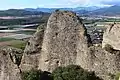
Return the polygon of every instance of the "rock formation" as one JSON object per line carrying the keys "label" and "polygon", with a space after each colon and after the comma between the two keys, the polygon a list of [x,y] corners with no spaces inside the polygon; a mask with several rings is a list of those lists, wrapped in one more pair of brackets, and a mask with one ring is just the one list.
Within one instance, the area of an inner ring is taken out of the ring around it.
{"label": "rock formation", "polygon": [[40,50],[42,45],[44,33],[45,27],[46,29],[46,24],[41,24],[43,25],[38,26],[36,33],[34,34],[32,38],[30,38],[30,40],[28,42],[24,51],[26,54],[30,54],[39,53]]}
{"label": "rock formation", "polygon": [[[47,71],[51,71],[55,69],[56,67],[60,66],[64,66],[72,64],[79,64],[85,67],[87,66],[86,62],[87,58],[87,51],[88,47],[86,33],[84,26],[79,18],[80,17],[77,17],[75,13],[68,11],[55,11],[50,17],[48,21],[47,26],[44,37],[43,42],[41,53],[40,53],[41,55],[39,59],[39,69]],[[83,65],[84,63],[85,65],[85,66]],[[82,57],[83,56],[85,57]]]}
{"label": "rock formation", "polygon": [[114,49],[119,50],[120,50],[120,24],[113,24],[109,26],[108,27],[105,33],[104,33],[102,45],[103,49],[105,46],[106,45],[108,44],[111,45]]}
{"label": "rock formation", "polygon": [[20,64],[16,63],[20,61],[17,59],[20,59],[22,52],[23,54],[22,50],[16,49],[17,48],[13,48],[7,47],[9,48],[1,48],[0,51],[0,80],[21,80],[20,73],[19,65]]}
{"label": "rock formation", "polygon": [[120,71],[120,51],[115,51],[114,53],[110,53],[110,52],[105,50],[105,49],[100,48],[102,47],[97,47],[93,46],[89,48],[90,50],[90,56],[92,56],[88,58],[90,58],[90,64],[91,64],[89,68],[89,70],[95,71],[96,74],[100,77],[105,80],[112,80],[111,74],[112,75],[116,75],[117,72]]}
{"label": "rock formation", "polygon": [[44,33],[45,27],[46,29],[46,24],[41,24],[43,25],[40,25],[37,29],[36,33],[34,34],[32,38],[30,38],[30,40],[28,42],[24,51],[23,58],[22,56],[21,69],[24,70],[29,70],[33,68],[34,69],[36,69],[37,68],[39,63],[38,62],[39,56],[40,58],[40,53],[42,45]]}
{"label": "rock formation", "polygon": [[[53,71],[56,67],[61,66],[66,66],[71,64],[80,65],[82,68],[87,69],[90,71],[95,71],[95,75],[96,74],[100,77],[105,80],[112,80],[110,74],[115,75],[119,70],[120,72],[120,52],[119,41],[120,43],[119,36],[119,25],[117,24],[113,25],[107,29],[104,35],[103,40],[103,45],[102,43],[103,48],[102,50],[102,47],[88,46],[88,38],[86,30],[80,19],[76,15],[75,13],[68,11],[59,11],[57,10],[56,12],[52,13],[48,21],[46,29],[42,27],[46,27],[43,24],[41,28],[40,26],[37,31],[34,35],[29,41],[25,49],[22,60],[21,65],[21,69],[24,70],[29,70],[33,68],[36,69],[40,69],[44,71]],[[109,44],[112,47],[105,49],[104,47]]]}

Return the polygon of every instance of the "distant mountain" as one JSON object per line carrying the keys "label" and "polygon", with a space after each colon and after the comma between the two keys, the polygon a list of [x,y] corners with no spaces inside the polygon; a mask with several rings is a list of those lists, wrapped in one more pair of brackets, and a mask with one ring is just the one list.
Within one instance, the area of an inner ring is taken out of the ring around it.
{"label": "distant mountain", "polygon": [[93,11],[99,9],[100,9],[100,7],[92,6],[90,7],[78,7],[73,9],[76,11],[84,10],[87,11]]}
{"label": "distant mountain", "polygon": [[40,15],[47,14],[47,13],[39,11],[28,11],[21,9],[11,9],[7,10],[4,10],[0,11],[0,16],[22,16],[35,15]]}
{"label": "distant mountain", "polygon": [[71,8],[37,8],[35,9],[31,8],[27,8],[24,10],[31,11],[36,11],[49,12],[50,13],[56,10],[56,9],[63,10],[76,11],[74,12],[83,11],[92,11],[98,9],[99,9],[99,7],[93,6],[91,7],[83,7]]}
{"label": "distant mountain", "polygon": [[120,6],[118,5],[114,5],[114,6],[103,8],[98,9],[91,12],[88,14],[95,15],[100,15],[111,16],[120,15]]}
{"label": "distant mountain", "polygon": [[73,11],[73,8],[35,8],[37,9],[29,8],[24,9],[27,11],[39,11],[46,12],[50,13],[56,10],[56,9],[65,10]]}
{"label": "distant mountain", "polygon": [[77,14],[84,15],[89,15],[87,16],[91,15],[89,16],[94,15],[92,16],[97,15],[113,16],[120,15],[120,5],[113,5],[115,6],[101,8],[99,7],[94,6],[90,7],[84,7],[70,8],[35,8],[37,9],[32,8],[18,9],[12,9],[1,11],[0,12],[0,16],[22,16],[33,15],[37,15],[48,14],[56,10],[56,9],[63,10],[67,10],[76,12]]}

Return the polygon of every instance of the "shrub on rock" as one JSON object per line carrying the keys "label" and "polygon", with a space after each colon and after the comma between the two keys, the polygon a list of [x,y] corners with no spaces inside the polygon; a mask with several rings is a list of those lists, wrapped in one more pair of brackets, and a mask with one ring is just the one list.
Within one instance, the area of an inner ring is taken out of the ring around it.
{"label": "shrub on rock", "polygon": [[51,73],[44,71],[32,69],[32,70],[22,72],[21,75],[22,80],[53,80],[51,76]]}
{"label": "shrub on rock", "polygon": [[52,73],[53,79],[56,80],[99,80],[99,78],[95,76],[94,72],[89,72],[86,70],[85,70],[79,66],[75,65],[70,65],[66,67],[59,67],[55,69]]}
{"label": "shrub on rock", "polygon": [[40,80],[40,76],[42,73],[42,71],[40,70],[29,70],[31,71],[26,71],[22,72],[21,76],[22,78],[22,80]]}

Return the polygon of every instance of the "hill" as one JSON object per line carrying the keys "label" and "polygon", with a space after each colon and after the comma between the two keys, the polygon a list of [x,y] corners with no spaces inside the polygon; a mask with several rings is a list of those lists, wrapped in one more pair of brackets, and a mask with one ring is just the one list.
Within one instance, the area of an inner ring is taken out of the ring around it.
{"label": "hill", "polygon": [[79,12],[84,11],[92,11],[98,9],[99,9],[99,7],[93,6],[91,7],[83,7],[69,8],[35,8],[37,9],[31,8],[25,8],[25,10],[30,11],[36,11],[49,12],[50,13],[56,10],[57,9],[63,10],[74,11],[74,12],[81,11]]}
{"label": "hill", "polygon": [[40,15],[47,14],[47,13],[39,11],[28,11],[21,9],[11,9],[7,10],[4,10],[0,11],[0,16],[22,16],[35,15]]}
{"label": "hill", "polygon": [[114,6],[102,8],[95,10],[91,12],[88,13],[91,15],[99,15],[112,16],[120,15],[120,6],[118,5],[114,5]]}
{"label": "hill", "polygon": [[100,7],[93,6],[89,7],[83,7],[69,8],[37,8],[35,9],[31,8],[27,8],[23,10],[30,11],[40,11],[50,13],[56,10],[56,9],[63,10],[73,11],[77,13],[77,14],[84,15],[91,15],[89,16],[94,15],[92,16],[96,15],[109,16],[113,16],[120,15],[120,5],[115,5],[113,6],[100,8]]}
{"label": "hill", "polygon": [[84,15],[91,15],[89,16],[94,15],[92,16],[96,15],[109,16],[113,16],[120,15],[120,5],[113,5],[115,6],[106,7],[102,8],[94,6],[88,7],[83,7],[69,8],[35,8],[37,9],[32,8],[18,9],[12,9],[0,11],[0,16],[22,16],[37,15],[42,15],[50,13],[56,10],[57,9],[62,10],[73,11],[77,13],[77,14]]}

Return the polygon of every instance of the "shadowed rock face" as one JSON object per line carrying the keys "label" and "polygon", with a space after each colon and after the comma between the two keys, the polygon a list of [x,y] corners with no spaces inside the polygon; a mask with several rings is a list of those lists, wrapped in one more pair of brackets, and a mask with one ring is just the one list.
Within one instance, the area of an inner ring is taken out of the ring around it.
{"label": "shadowed rock face", "polygon": [[[87,56],[87,43],[86,32],[84,27],[80,20],[76,15],[75,13],[67,11],[55,11],[50,17],[48,21],[47,26],[44,37],[43,42],[42,50],[41,51],[41,55],[39,61],[39,69],[41,69],[47,71],[51,71],[55,69],[56,67],[60,66],[64,66],[72,64],[78,64],[82,65],[83,63],[86,64],[85,58],[86,60]],[[84,58],[82,57],[80,56],[84,56]],[[85,66],[83,65],[83,67],[87,67]]]}
{"label": "shadowed rock face", "polygon": [[36,33],[34,34],[32,38],[31,37],[27,44],[25,49],[24,52],[22,59],[21,65],[20,66],[22,70],[29,70],[33,68],[33,69],[37,69],[39,64],[38,59],[39,61],[41,49],[43,40],[44,33],[45,27],[46,29],[46,24],[41,24],[43,25],[40,25],[37,29]]}
{"label": "shadowed rock face", "polygon": [[16,55],[17,54],[22,54],[23,53],[22,50],[20,50],[15,48],[11,48],[7,47],[9,48],[1,48],[0,51],[0,80],[21,80],[20,74],[20,70],[17,64],[15,63],[18,61]]}
{"label": "shadowed rock face", "polygon": [[120,24],[115,24],[108,26],[108,27],[105,33],[104,34],[103,38],[102,47],[106,47],[104,46],[108,44],[111,45],[114,49],[119,50],[120,50]]}
{"label": "shadowed rock face", "polygon": [[32,54],[39,53],[40,49],[41,51],[41,46],[43,41],[44,31],[46,27],[46,24],[41,24],[43,25],[38,26],[36,33],[34,34],[32,38],[30,38],[30,40],[28,42],[24,51],[26,54]]}

